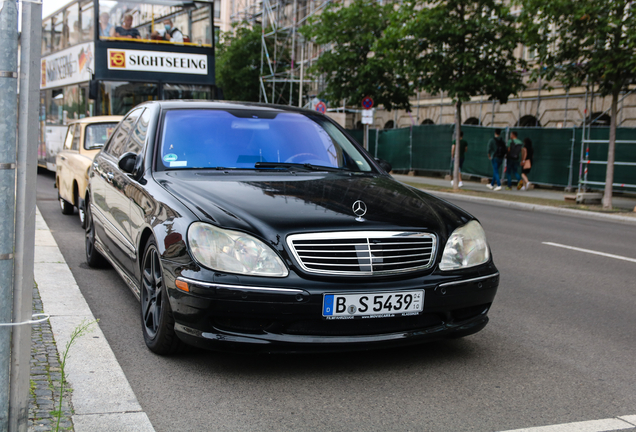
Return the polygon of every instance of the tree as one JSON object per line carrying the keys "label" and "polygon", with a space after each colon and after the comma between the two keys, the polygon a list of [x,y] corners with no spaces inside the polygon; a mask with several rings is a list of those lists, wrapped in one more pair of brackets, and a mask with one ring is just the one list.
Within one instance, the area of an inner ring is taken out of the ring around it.
{"label": "tree", "polygon": [[229,100],[234,100],[258,102],[260,90],[260,74],[262,39],[262,29],[258,25],[252,28],[244,27],[236,28],[236,34],[225,33],[222,42],[217,45],[215,64],[216,70],[217,86],[223,90],[224,97]]}
{"label": "tree", "polygon": [[[455,102],[455,136],[459,137],[461,130],[461,105],[473,96],[484,95],[506,104],[509,96],[524,88],[520,71],[524,63],[514,56],[513,52],[520,42],[520,35],[507,6],[496,0],[413,0],[402,5],[396,19],[386,33],[386,48],[393,51],[394,55],[410,59],[404,66],[404,75],[412,81],[417,89],[423,89],[430,93],[446,92]],[[456,144],[454,159],[454,189],[458,188],[460,146]]]}
{"label": "tree", "polygon": [[636,30],[636,14],[632,0],[519,0],[523,7],[521,18],[527,45],[537,50],[539,66],[533,70],[535,79],[540,76],[548,80],[558,79],[567,89],[585,84],[597,85],[602,96],[611,95],[611,116],[606,179],[603,200],[603,208],[610,209],[612,204],[618,100],[621,91],[636,82],[636,62],[635,58]]}
{"label": "tree", "polygon": [[409,98],[414,95],[413,87],[405,77],[395,73],[397,63],[392,56],[386,55],[384,51],[378,49],[378,44],[390,22],[393,14],[393,3],[384,4],[375,0],[355,0],[345,8],[342,3],[332,3],[320,14],[312,18],[309,24],[302,28],[301,32],[306,38],[314,40],[316,44],[321,45],[324,51],[311,68],[310,73],[324,76],[327,86],[320,96],[337,105],[346,100],[358,105],[366,95],[372,97],[376,105],[382,105],[388,110],[395,108],[410,109]]}

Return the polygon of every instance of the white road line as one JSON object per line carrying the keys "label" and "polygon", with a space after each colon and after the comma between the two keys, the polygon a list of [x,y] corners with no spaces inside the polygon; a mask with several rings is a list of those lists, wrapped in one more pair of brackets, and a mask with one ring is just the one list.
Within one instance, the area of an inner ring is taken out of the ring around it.
{"label": "white road line", "polygon": [[636,259],[617,255],[600,252],[587,249],[585,249],[549,242],[542,242],[542,244],[563,248],[577,251],[592,254],[598,255],[611,258],[632,262],[636,263]]}
{"label": "white road line", "polygon": [[621,416],[621,417],[598,420],[585,421],[554,425],[519,429],[504,431],[505,432],[605,432],[629,429],[632,429],[636,427],[636,416]]}

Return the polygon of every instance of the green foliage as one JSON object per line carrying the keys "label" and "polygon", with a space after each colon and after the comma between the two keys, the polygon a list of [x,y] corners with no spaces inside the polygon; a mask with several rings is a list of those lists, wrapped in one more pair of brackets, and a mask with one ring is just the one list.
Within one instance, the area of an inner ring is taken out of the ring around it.
{"label": "green foliage", "polygon": [[345,100],[352,105],[359,105],[365,96],[372,97],[376,105],[382,105],[387,109],[399,108],[410,109],[409,97],[414,95],[414,88],[406,77],[396,72],[400,63],[405,58],[380,48],[379,44],[394,15],[392,3],[384,4],[375,0],[354,0],[347,8],[340,3],[332,3],[320,14],[311,19],[310,23],[301,29],[301,33],[323,47],[323,51],[309,72],[315,76],[325,75],[326,88],[320,96],[337,105]]}
{"label": "green foliage", "polygon": [[581,85],[587,82],[597,84],[603,96],[618,93],[636,81],[636,12],[631,0],[518,0],[524,9],[520,17],[523,26],[526,45],[537,50],[540,67],[534,69],[533,78],[541,76],[549,80],[558,80],[567,88]]}
{"label": "green foliage", "polygon": [[251,101],[258,102],[260,89],[260,74],[262,39],[262,31],[261,27],[248,28],[242,27],[237,29],[235,35],[228,33],[224,34],[222,42],[217,45],[216,56],[216,74],[217,86],[223,90],[225,99],[230,100]]}
{"label": "green foliage", "polygon": [[422,1],[416,0],[411,2],[405,2],[398,10],[392,25],[387,31],[386,46],[394,52],[394,56],[409,60],[403,64],[403,74],[409,77],[416,87],[432,93],[443,91],[457,102],[468,101],[470,97],[482,94],[505,103],[511,94],[515,94],[524,88],[521,73],[524,64],[512,54],[520,41],[520,35],[507,6],[496,0],[450,0]]}

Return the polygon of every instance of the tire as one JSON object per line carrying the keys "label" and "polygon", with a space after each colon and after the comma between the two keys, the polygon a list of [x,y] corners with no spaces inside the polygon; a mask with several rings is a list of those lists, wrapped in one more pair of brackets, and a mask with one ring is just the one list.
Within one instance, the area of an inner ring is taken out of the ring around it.
{"label": "tire", "polygon": [[175,323],[166,290],[159,253],[155,241],[152,237],[146,246],[142,262],[140,291],[140,306],[142,330],[145,342],[149,350],[160,355],[174,354],[184,349],[184,344],[178,337],[174,329]]}
{"label": "tire", "polygon": [[90,268],[99,268],[103,267],[105,263],[105,259],[95,248],[95,230],[94,223],[88,201],[85,204],[86,211],[85,218],[86,222],[85,225],[85,245],[86,261]]}
{"label": "tire", "polygon": [[58,193],[58,199],[59,201],[62,214],[67,215],[72,215],[74,212],[74,206],[62,198],[61,198]]}
{"label": "tire", "polygon": [[78,205],[78,213],[80,221],[81,227],[85,229],[86,227],[86,215],[85,210],[83,205]]}

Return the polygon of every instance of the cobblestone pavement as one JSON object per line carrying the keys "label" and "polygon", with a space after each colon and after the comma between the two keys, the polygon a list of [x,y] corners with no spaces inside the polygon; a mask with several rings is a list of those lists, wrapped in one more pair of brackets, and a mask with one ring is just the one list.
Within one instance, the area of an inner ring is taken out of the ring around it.
{"label": "cobblestone pavement", "polygon": [[[49,322],[45,321],[41,323],[32,325],[31,368],[29,415],[28,431],[40,432],[57,430],[57,417],[55,413],[59,406],[60,397],[61,375],[60,357]],[[59,431],[73,431],[71,397],[71,391],[66,383],[62,403],[62,413],[59,426]],[[36,286],[33,291],[33,313],[43,313],[42,301]]]}

